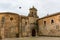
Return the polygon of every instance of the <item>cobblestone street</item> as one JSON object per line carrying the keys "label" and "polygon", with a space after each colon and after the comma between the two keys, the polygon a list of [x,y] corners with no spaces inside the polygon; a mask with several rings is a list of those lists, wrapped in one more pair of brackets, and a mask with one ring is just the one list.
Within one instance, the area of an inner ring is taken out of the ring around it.
{"label": "cobblestone street", "polygon": [[12,39],[8,38],[2,40],[60,40],[60,37],[26,37],[22,38],[10,38]]}

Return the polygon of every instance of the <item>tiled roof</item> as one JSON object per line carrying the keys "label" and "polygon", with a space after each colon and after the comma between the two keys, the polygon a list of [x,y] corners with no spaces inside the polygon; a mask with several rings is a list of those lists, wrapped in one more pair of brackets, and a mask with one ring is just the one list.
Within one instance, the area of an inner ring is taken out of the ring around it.
{"label": "tiled roof", "polygon": [[0,12],[0,14],[8,14],[19,15],[19,14],[11,12]]}
{"label": "tiled roof", "polygon": [[38,20],[50,17],[58,15],[60,15],[60,12],[56,13],[49,15],[46,16],[38,19]]}

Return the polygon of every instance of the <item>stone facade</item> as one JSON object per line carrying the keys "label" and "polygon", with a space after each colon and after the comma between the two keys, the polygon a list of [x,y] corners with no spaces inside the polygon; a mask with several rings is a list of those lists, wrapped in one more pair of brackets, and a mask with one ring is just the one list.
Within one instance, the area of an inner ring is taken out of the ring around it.
{"label": "stone facade", "polygon": [[19,32],[20,36],[19,34],[20,38],[22,36],[23,37],[27,37],[28,35],[28,37],[33,35],[32,32],[33,28],[36,33],[37,36],[37,30],[38,29],[34,28],[38,26],[36,24],[38,23],[36,22],[38,18],[37,13],[37,9],[33,7],[34,8],[30,8],[29,11],[30,11],[28,15],[29,16],[23,16],[21,15],[20,27],[19,31],[20,29],[20,34]]}
{"label": "stone facade", "polygon": [[43,35],[50,36],[60,36],[60,12],[57,13],[52,15],[49,15],[39,19],[38,20],[39,31],[39,35]]}
{"label": "stone facade", "polygon": [[[4,12],[0,13],[0,37],[5,38],[10,38],[19,37],[23,37],[36,36],[37,34],[37,28],[36,30],[37,25],[35,24],[37,24],[36,20],[38,19],[37,13],[37,9],[33,7],[28,10],[30,11],[28,15],[29,16],[25,16],[14,13],[8,12]],[[32,33],[32,29],[35,33],[35,34]]]}
{"label": "stone facade", "polygon": [[11,37],[15,37],[18,32],[18,27],[19,23],[17,22],[19,22],[19,18],[18,14],[12,13],[12,14],[8,12],[4,12],[6,13],[0,13],[0,33],[1,31],[0,36],[2,36],[2,38],[6,38],[4,37],[8,38]]}
{"label": "stone facade", "polygon": [[60,13],[58,13],[51,15],[46,16],[42,18],[39,18],[37,15],[37,9],[33,7],[29,9],[29,13],[28,16],[25,16],[14,13],[8,12],[4,12],[0,13],[0,37],[5,38],[14,38],[18,37],[16,38],[21,37],[26,37],[37,36],[41,35],[54,36],[60,36]]}

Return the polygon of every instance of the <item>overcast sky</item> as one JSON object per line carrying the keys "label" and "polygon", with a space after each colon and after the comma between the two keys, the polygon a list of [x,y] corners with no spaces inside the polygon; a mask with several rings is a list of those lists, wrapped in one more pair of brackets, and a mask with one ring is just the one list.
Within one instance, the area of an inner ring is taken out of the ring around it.
{"label": "overcast sky", "polygon": [[[49,15],[57,12],[60,12],[60,0],[0,0],[0,12],[4,12],[8,11],[9,12],[13,12],[17,13],[21,15],[26,15],[27,16],[29,12],[29,7],[30,9],[33,5],[38,11],[38,13],[37,13],[39,17],[42,17],[47,15],[48,13]],[[18,8],[21,7],[21,9]]]}

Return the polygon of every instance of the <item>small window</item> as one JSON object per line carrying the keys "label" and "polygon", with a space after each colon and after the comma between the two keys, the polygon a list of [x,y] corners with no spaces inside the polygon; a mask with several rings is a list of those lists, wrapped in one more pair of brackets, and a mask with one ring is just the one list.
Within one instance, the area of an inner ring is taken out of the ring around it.
{"label": "small window", "polygon": [[11,16],[10,20],[12,21],[13,19]]}
{"label": "small window", "polygon": [[59,29],[59,25],[56,25],[56,29]]}
{"label": "small window", "polygon": [[32,13],[33,15],[33,12]]}
{"label": "small window", "polygon": [[59,22],[60,20],[60,15],[59,17]]}
{"label": "small window", "polygon": [[25,25],[27,25],[27,22],[25,22]]}
{"label": "small window", "polygon": [[46,21],[44,21],[44,26],[46,26]]}
{"label": "small window", "polygon": [[4,23],[5,19],[5,17],[2,17],[2,23]]}
{"label": "small window", "polygon": [[54,23],[54,20],[51,20],[51,24]]}

